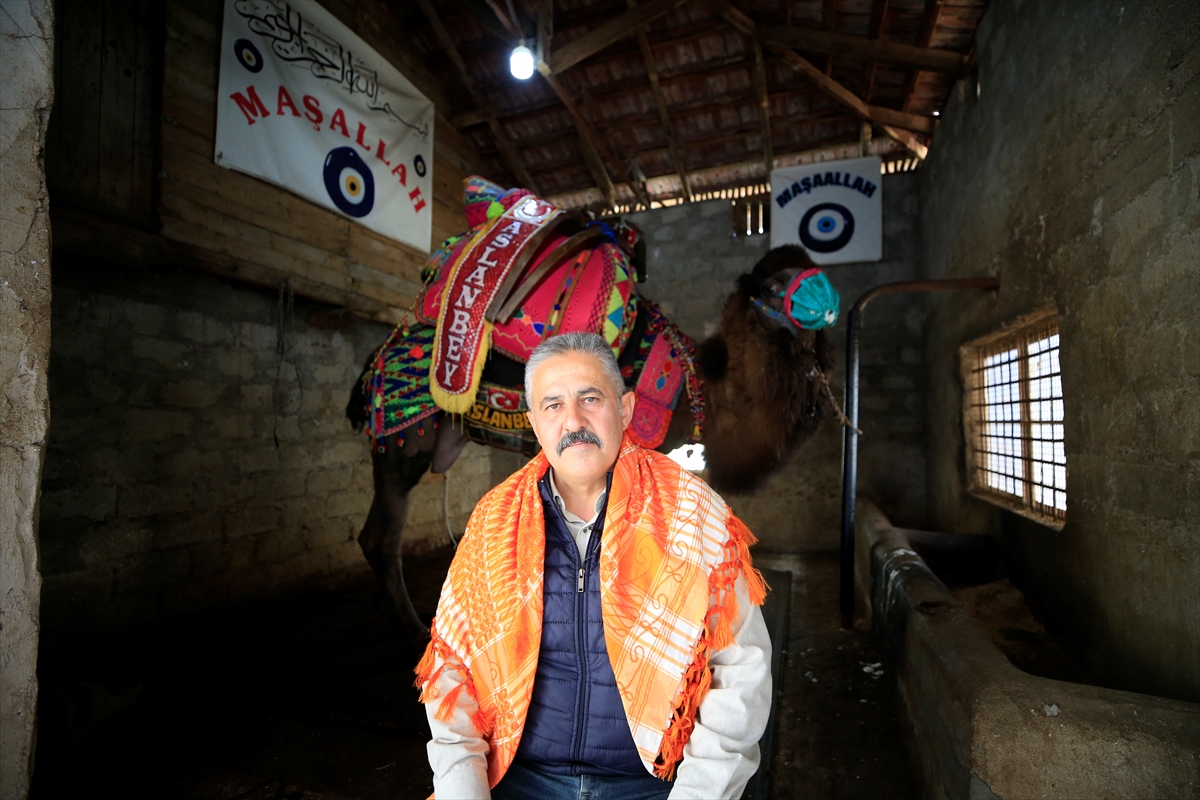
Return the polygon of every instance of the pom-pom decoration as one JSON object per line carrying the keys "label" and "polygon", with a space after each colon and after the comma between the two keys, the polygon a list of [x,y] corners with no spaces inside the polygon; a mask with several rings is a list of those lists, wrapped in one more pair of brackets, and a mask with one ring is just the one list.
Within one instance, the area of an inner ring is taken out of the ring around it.
{"label": "pom-pom decoration", "polygon": [[837,322],[840,305],[840,297],[822,270],[814,268],[797,273],[788,284],[784,293],[784,310],[788,317],[803,329],[814,330],[832,326]]}

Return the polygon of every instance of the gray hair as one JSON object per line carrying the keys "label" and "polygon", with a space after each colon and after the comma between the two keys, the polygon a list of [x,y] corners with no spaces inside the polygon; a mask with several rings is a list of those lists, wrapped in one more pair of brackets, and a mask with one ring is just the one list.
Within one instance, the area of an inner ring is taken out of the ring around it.
{"label": "gray hair", "polygon": [[[553,336],[542,341],[534,350],[525,366],[524,382],[526,393],[532,391],[532,381],[535,370],[546,361],[554,357],[571,353],[580,353],[593,356],[598,360],[619,405],[626,390],[616,359],[608,342],[599,334],[582,332],[573,332]],[[529,408],[535,408],[536,399],[527,395],[526,401]]]}

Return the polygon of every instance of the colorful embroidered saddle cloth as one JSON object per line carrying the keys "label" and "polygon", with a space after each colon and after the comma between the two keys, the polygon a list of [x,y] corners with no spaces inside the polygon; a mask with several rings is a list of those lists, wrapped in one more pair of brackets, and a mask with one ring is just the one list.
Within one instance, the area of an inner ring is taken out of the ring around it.
{"label": "colorful embroidered saddle cloth", "polygon": [[469,223],[474,226],[464,236],[451,239],[426,262],[431,279],[416,305],[420,320],[437,327],[431,370],[431,393],[438,405],[449,412],[465,414],[475,402],[484,361],[490,348],[523,363],[542,339],[555,333],[589,331],[603,335],[618,355],[624,347],[636,319],[636,284],[628,259],[604,225],[588,225],[520,189],[507,191],[482,179],[472,177],[464,183]]}

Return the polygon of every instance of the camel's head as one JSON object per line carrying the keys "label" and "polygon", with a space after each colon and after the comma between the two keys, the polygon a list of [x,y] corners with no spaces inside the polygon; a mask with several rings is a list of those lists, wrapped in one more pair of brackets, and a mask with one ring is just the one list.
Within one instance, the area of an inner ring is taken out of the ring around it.
{"label": "camel's head", "polygon": [[704,437],[709,482],[721,492],[753,491],[785,464],[798,447],[814,434],[830,408],[826,386],[834,365],[833,349],[825,330],[804,330],[789,324],[783,312],[783,291],[793,277],[815,266],[804,249],[798,246],[783,246],[769,251],[750,272],[739,277],[738,288],[725,303],[717,333],[699,346],[698,368],[705,384],[707,416]]}

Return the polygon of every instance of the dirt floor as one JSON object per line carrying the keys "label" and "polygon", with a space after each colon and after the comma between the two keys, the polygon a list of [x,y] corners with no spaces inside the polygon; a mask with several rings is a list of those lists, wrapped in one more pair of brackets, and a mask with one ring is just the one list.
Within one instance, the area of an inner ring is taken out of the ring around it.
{"label": "dirt floor", "polygon": [[[32,797],[36,800],[71,797],[176,798],[183,800],[267,800],[271,798],[402,800],[425,798],[432,788],[424,753],[428,730],[411,681],[417,650],[401,641],[388,621],[383,595],[369,574],[361,573],[338,585],[90,643],[44,647],[39,667],[42,690],[39,745]],[[770,766],[774,798],[917,798],[919,788],[903,745],[896,693],[875,646],[865,634],[840,629],[836,598],[837,566],[835,556],[758,556],[759,565],[792,572],[789,634],[784,655],[776,744]],[[447,561],[447,553],[409,565],[417,607],[432,611]]]}

